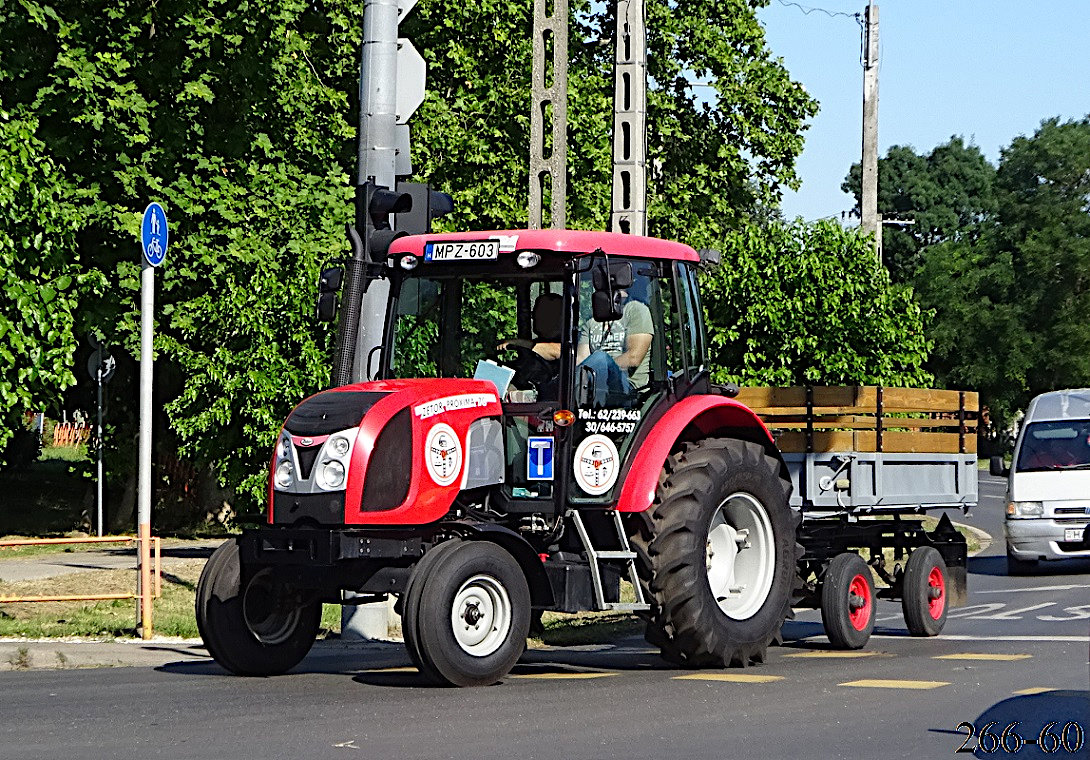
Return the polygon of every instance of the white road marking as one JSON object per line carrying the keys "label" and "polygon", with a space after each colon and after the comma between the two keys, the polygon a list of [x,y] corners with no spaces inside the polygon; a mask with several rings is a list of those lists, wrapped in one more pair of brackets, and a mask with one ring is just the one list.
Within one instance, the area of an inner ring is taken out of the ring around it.
{"label": "white road marking", "polygon": [[977,591],[976,594],[1003,594],[1017,592],[1037,592],[1064,591],[1077,589],[1090,588],[1090,584],[1071,584],[1069,585],[1049,586],[1022,588],[1017,588]]}
{"label": "white road marking", "polygon": [[1010,610],[996,614],[972,615],[973,619],[980,620],[1022,620],[1022,614],[1047,607],[1055,606],[1057,602],[1046,602],[1014,610]]}
{"label": "white road marking", "polygon": [[[1027,642],[1053,642],[1090,643],[1090,636],[1066,635],[1018,635],[984,636],[945,634],[940,634],[936,639],[952,641],[1004,641]],[[905,638],[878,634],[871,637],[900,638]]]}

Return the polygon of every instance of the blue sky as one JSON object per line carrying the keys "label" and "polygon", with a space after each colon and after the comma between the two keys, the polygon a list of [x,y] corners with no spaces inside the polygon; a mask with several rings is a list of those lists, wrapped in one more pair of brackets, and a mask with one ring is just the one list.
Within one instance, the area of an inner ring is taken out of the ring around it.
{"label": "blue sky", "polygon": [[[1045,117],[1082,118],[1090,111],[1090,0],[990,0],[888,0],[879,3],[880,43],[879,149],[883,157],[891,145],[910,145],[922,153],[958,134],[981,148],[993,163],[1016,135],[1032,134]],[[759,12],[772,53],[783,58],[789,71],[822,105],[806,134],[806,147],[797,165],[803,183],[799,192],[784,191],[783,209],[786,216],[813,219],[839,215],[853,205],[852,198],[840,191],[840,184],[861,151],[862,71],[860,64],[860,29],[854,18],[834,17],[782,5],[780,0],[771,0],[771,5]],[[798,0],[802,6],[844,13],[862,12],[866,0]]]}

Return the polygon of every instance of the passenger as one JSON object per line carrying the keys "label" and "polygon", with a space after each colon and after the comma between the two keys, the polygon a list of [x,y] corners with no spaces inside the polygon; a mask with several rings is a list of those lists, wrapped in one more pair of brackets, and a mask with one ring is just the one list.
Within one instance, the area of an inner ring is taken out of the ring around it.
{"label": "passenger", "polygon": [[646,293],[647,281],[645,277],[637,277],[630,289],[620,291],[623,305],[622,317],[618,320],[602,323],[590,318],[581,328],[577,356],[580,365],[590,368],[595,376],[595,407],[605,407],[610,400],[608,394],[629,395],[633,390],[645,387],[649,381],[650,348],[653,340],[654,328],[650,310],[639,296]]}

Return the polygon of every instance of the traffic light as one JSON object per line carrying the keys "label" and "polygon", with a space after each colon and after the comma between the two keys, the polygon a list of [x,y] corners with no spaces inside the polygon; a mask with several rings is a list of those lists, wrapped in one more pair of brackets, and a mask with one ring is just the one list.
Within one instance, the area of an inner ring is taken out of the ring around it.
{"label": "traffic light", "polygon": [[390,215],[410,212],[413,207],[413,197],[407,193],[394,191],[369,181],[359,188],[364,195],[364,206],[367,218],[362,221],[366,229],[365,238],[367,257],[370,261],[377,263],[385,262],[389,248],[393,241],[399,237],[406,236],[407,232],[393,229],[390,222]]}
{"label": "traffic light", "polygon": [[397,192],[410,195],[412,199],[412,207],[410,211],[398,215],[396,222],[396,229],[411,235],[431,233],[433,220],[452,212],[454,207],[453,198],[448,194],[433,190],[426,183],[406,182],[397,182]]}

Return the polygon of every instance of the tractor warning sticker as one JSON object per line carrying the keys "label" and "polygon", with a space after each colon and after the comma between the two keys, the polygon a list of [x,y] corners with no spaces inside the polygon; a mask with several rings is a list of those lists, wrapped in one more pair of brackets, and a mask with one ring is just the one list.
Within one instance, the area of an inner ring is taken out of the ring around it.
{"label": "tractor warning sticker", "polygon": [[437,485],[446,486],[451,485],[457,478],[461,468],[462,460],[462,448],[457,435],[451,427],[443,423],[438,423],[429,430],[426,439],[425,459],[428,472],[432,479]]}
{"label": "tractor warning sticker", "polygon": [[574,476],[577,483],[584,492],[591,495],[601,495],[610,490],[616,481],[619,473],[620,463],[617,448],[611,440],[603,435],[591,435],[580,442],[576,449],[574,457]]}
{"label": "tractor warning sticker", "polygon": [[497,397],[492,394],[485,393],[481,394],[466,394],[441,398],[416,406],[413,410],[416,416],[423,420],[450,411],[483,407],[498,401]]}

